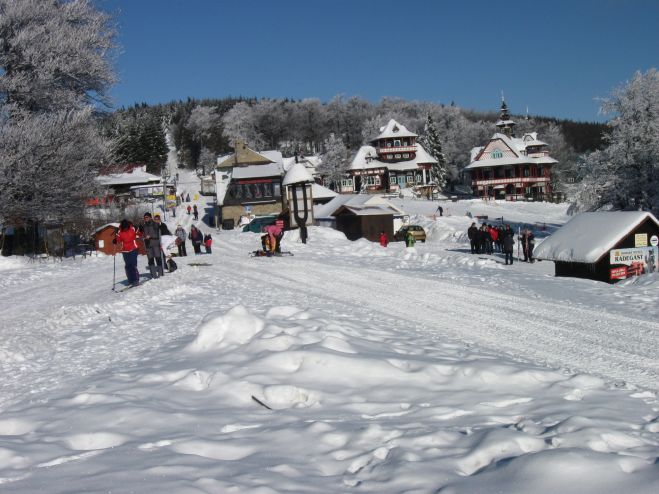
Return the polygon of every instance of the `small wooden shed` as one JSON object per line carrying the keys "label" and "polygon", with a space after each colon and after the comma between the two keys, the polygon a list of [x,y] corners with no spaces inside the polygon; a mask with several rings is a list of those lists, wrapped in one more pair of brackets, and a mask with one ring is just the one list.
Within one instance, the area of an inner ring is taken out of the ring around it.
{"label": "small wooden shed", "polygon": [[343,232],[349,240],[356,240],[360,238],[365,238],[373,242],[378,242],[380,233],[384,231],[391,240],[393,237],[393,219],[396,211],[384,205],[371,205],[354,206],[344,205],[334,215],[336,218],[336,229]]}
{"label": "small wooden shed", "polygon": [[633,276],[659,271],[659,221],[650,212],[634,211],[601,212],[583,213],[576,216],[544,241],[535,249],[534,256],[538,259],[555,261],[555,276],[586,278],[611,283]]}

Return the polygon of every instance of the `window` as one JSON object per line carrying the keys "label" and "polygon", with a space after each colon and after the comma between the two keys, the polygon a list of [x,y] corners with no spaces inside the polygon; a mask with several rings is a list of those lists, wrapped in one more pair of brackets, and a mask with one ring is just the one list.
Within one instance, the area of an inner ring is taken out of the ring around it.
{"label": "window", "polygon": [[529,177],[530,175],[530,171],[528,167],[525,167],[523,171],[523,176],[525,177]]}
{"label": "window", "polygon": [[409,157],[409,153],[403,153],[402,157],[405,159],[408,159]]}
{"label": "window", "polygon": [[503,158],[503,154],[501,150],[497,149],[494,149],[491,153],[491,158],[494,159],[498,159]]}
{"label": "window", "polygon": [[406,178],[407,183],[414,183],[414,175],[412,174],[408,174]]}
{"label": "window", "polygon": [[391,141],[387,141],[386,144],[387,147],[392,147],[392,145]]}
{"label": "window", "polygon": [[274,197],[278,197],[281,196],[281,185],[279,182],[275,182],[274,184],[273,182],[273,195]]}
{"label": "window", "polygon": [[392,185],[397,183],[396,180],[396,176],[394,175],[390,175],[389,178],[389,183]]}
{"label": "window", "polygon": [[417,184],[421,184],[422,182],[422,175],[418,174],[417,176],[416,174],[416,182]]}
{"label": "window", "polygon": [[365,184],[371,186],[380,185],[380,177],[376,175],[371,175],[363,177],[364,179]]}
{"label": "window", "polygon": [[401,141],[399,140],[394,140],[394,147],[400,147],[401,145]]}
{"label": "window", "polygon": [[342,188],[347,187],[352,187],[353,185],[353,179],[351,178],[345,178],[341,180],[341,184]]}
{"label": "window", "polygon": [[402,158],[401,157],[401,154],[395,154],[395,158],[398,159]]}
{"label": "window", "polygon": [[387,159],[393,159],[393,155],[391,154],[387,154]]}

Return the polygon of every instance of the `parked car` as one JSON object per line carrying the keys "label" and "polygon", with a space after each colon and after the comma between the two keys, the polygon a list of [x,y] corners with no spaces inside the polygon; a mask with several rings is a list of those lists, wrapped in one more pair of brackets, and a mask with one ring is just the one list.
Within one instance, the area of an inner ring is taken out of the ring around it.
{"label": "parked car", "polygon": [[416,241],[426,242],[426,233],[422,226],[416,225],[405,225],[398,230],[394,235],[394,239],[397,241],[404,241],[409,231],[412,234]]}
{"label": "parked car", "polygon": [[256,217],[249,223],[243,227],[243,232],[249,232],[260,233],[263,227],[274,224],[278,216],[276,215],[270,215],[264,216]]}

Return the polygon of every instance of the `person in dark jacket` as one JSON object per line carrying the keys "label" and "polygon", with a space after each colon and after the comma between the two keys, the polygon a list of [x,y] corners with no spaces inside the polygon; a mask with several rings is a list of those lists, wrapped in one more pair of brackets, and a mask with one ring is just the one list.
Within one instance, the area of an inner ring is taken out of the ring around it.
{"label": "person in dark jacket", "polygon": [[507,225],[503,232],[503,250],[505,258],[505,264],[508,265],[508,264],[513,265],[513,260],[514,238],[514,234],[510,226],[511,225]]}
{"label": "person in dark jacket", "polygon": [[467,231],[468,237],[470,241],[471,253],[474,254],[476,253],[476,241],[477,233],[478,229],[475,222],[473,222]]}
{"label": "person in dark jacket", "polygon": [[198,219],[198,208],[196,204],[194,204],[193,207],[193,218],[196,222]]}
{"label": "person in dark jacket", "polygon": [[195,254],[201,254],[201,246],[203,242],[203,236],[202,232],[193,225],[190,230],[189,236],[188,236],[192,243],[194,250]]}
{"label": "person in dark jacket", "polygon": [[164,274],[160,241],[160,226],[154,222],[151,213],[146,212],[143,218],[143,222],[139,227],[139,233],[144,238],[149,268],[152,278],[157,278]]}
{"label": "person in dark jacket", "polygon": [[533,263],[533,252],[535,241],[534,235],[530,229],[526,229],[522,234],[521,240],[524,259],[523,258],[524,262],[528,262]]}

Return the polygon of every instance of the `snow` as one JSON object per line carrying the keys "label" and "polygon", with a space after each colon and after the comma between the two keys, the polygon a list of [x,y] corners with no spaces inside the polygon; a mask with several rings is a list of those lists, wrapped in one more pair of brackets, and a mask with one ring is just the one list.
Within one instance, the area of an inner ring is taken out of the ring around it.
{"label": "snow", "polygon": [[570,262],[595,263],[621,240],[645,220],[650,217],[659,226],[659,222],[650,212],[632,211],[609,211],[605,212],[597,212],[583,213],[576,216],[536,248],[534,253],[537,258]]}
{"label": "snow", "polygon": [[391,138],[417,137],[418,135],[410,131],[403,125],[392,119],[391,118],[387,124],[384,127],[380,128],[380,134],[372,140],[374,142],[380,139]]}
{"label": "snow", "polygon": [[314,181],[311,175],[307,170],[305,166],[301,163],[296,163],[287,171],[283,180],[282,185],[286,186],[289,185],[299,183],[309,183]]}
{"label": "snow", "polygon": [[[384,248],[363,239],[350,243],[339,231],[311,226],[307,244],[301,244],[297,231],[286,232],[282,245],[293,257],[249,258],[246,253],[260,246],[259,234],[214,230],[213,254],[177,258],[178,271],[121,293],[111,291],[115,260],[118,284],[125,283],[122,259],[102,255],[58,261],[0,257],[0,369],[0,489],[3,493],[140,492],[194,493],[426,493],[654,493],[659,491],[659,274],[648,275],[616,285],[552,276],[552,262],[503,264],[500,256],[470,255],[466,230],[477,215],[500,219],[514,227],[532,226],[540,239],[567,222],[566,205],[466,201],[442,203],[445,217],[434,217],[438,202],[397,199],[390,201],[427,229],[428,241],[409,249],[397,241]],[[179,215],[168,224],[172,230],[178,220],[188,229],[191,217]],[[181,183],[193,183],[192,177],[181,174]],[[140,257],[140,271],[145,274],[145,257]]]}

